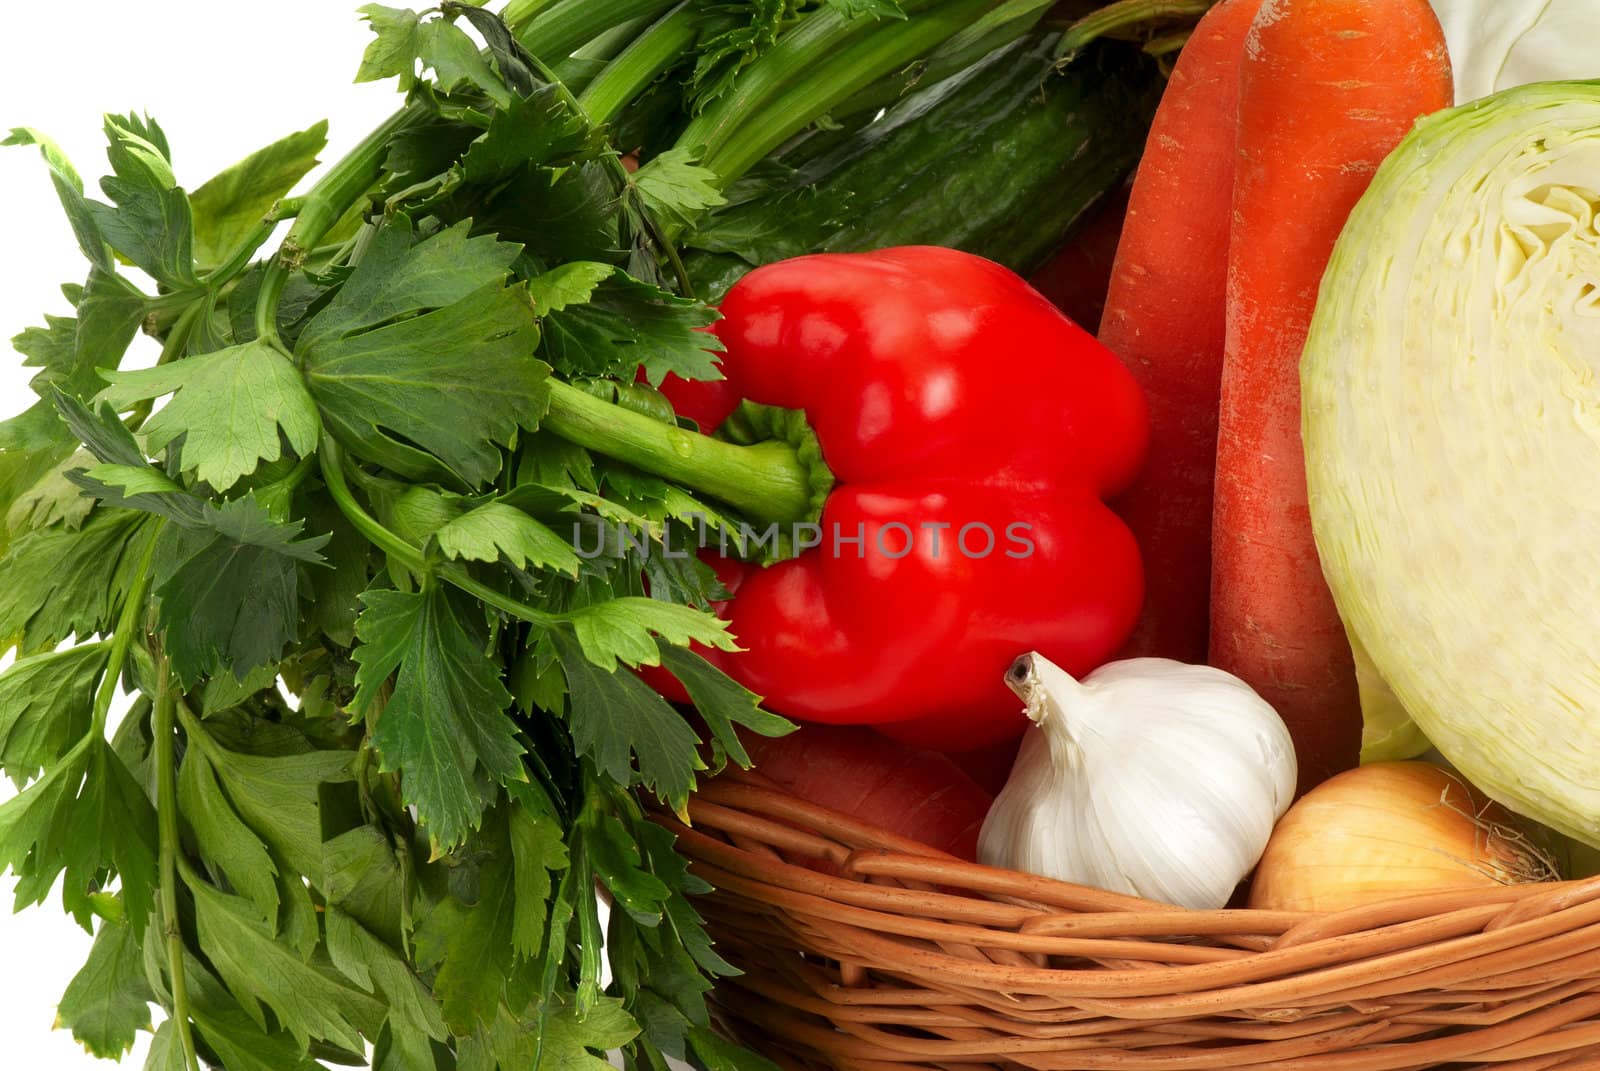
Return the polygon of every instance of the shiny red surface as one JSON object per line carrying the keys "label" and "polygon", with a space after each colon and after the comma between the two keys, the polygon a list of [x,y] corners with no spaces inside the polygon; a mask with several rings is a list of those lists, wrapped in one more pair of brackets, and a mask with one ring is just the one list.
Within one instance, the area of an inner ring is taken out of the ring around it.
{"label": "shiny red surface", "polygon": [[1118,360],[1012,272],[983,259],[948,249],[918,247],[799,258],[753,271],[727,295],[716,331],[726,346],[724,384],[669,381],[664,389],[679,411],[709,429],[720,423],[740,398],[806,412],[838,483],[822,511],[824,545],[767,568],[725,562],[738,591],[723,610],[745,651],[711,658],[784,715],[817,722],[874,724],[894,737],[924,746],[963,751],[1017,736],[1027,724],[1001,676],[1017,655],[1035,649],[1072,672],[1085,673],[1111,656],[1134,627],[1144,589],[1135,540],[1103,502],[1134,479],[1147,443],[1147,415],[1140,389]]}

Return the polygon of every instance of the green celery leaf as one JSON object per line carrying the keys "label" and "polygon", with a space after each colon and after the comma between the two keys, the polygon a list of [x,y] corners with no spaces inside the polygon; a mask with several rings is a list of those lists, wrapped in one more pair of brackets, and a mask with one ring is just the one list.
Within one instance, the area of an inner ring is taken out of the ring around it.
{"label": "green celery leaf", "polygon": [[725,622],[704,610],[644,597],[622,597],[573,610],[569,616],[585,656],[596,665],[609,672],[621,661],[630,666],[659,665],[661,655],[652,634],[659,635],[671,645],[684,646],[696,642],[727,651],[739,650]]}
{"label": "green celery leaf", "polygon": [[200,1037],[216,1051],[226,1071],[326,1071],[326,1065],[309,1058],[300,1043],[289,1034],[279,1031],[268,1033],[243,1010],[236,1007],[223,1012],[213,1013],[196,1011],[194,1018]]}
{"label": "green celery leaf", "polygon": [[546,432],[534,432],[523,438],[513,489],[522,484],[546,485],[595,492],[599,490],[592,457],[587,451],[565,440]]}
{"label": "green celery leaf", "polygon": [[702,895],[713,891],[710,884],[690,873],[687,859],[675,849],[675,835],[653,822],[636,823],[635,832],[648,869],[673,892],[663,904],[669,925],[665,930],[673,938],[663,946],[686,952],[699,969],[713,976],[728,976],[740,972],[715,952],[700,915],[695,910],[687,897]]}
{"label": "green celery leaf", "polygon": [[493,1071],[497,1068],[537,1068],[541,1071],[611,1071],[613,1066],[603,1057],[604,1052],[629,1044],[639,1033],[639,1026],[618,998],[603,997],[582,1017],[573,1004],[562,999],[540,1013],[537,1009],[519,1017],[502,1008],[492,1022],[480,1027],[472,1037],[462,1040],[458,1071]]}
{"label": "green celery leaf", "polygon": [[63,425],[52,403],[41,399],[13,417],[0,422],[0,503],[13,503],[18,493],[73,451],[77,445]]}
{"label": "green celery leaf", "polygon": [[9,866],[18,874],[17,905],[42,902],[64,870],[62,893],[64,907],[87,928],[94,914],[94,895],[102,886],[106,875],[114,872],[120,877],[127,918],[140,933],[154,905],[153,892],[156,875],[156,816],[147,796],[105,741],[87,736],[82,742],[26,789],[0,807],[0,866]]}
{"label": "green celery leaf", "polygon": [[572,111],[555,85],[538,87],[529,97],[514,96],[505,107],[496,111],[484,133],[474,141],[460,161],[461,176],[467,183],[484,184],[496,182],[528,166],[565,166],[594,155],[605,144],[594,133],[585,119]]}
{"label": "green celery leaf", "polygon": [[[334,299],[307,324],[296,345],[311,390],[330,429],[356,453],[394,467],[393,432],[430,454],[471,487],[490,480],[501,468],[500,445],[510,445],[520,426],[534,424],[540,413],[544,366],[534,358],[538,326],[522,288],[504,286],[516,248],[487,238],[470,238],[463,223],[413,245],[409,222],[401,216],[384,229]],[[411,478],[427,477],[409,465]]]}
{"label": "green celery leaf", "polygon": [[22,534],[11,543],[0,566],[0,647],[20,643],[25,653],[51,649],[74,633],[85,637],[108,628],[120,608],[127,580],[124,562],[143,548],[145,517],[130,511],[96,510],[76,532],[62,528],[39,529]]}
{"label": "green celery leaf", "polygon": [[327,495],[315,495],[306,504],[306,519],[309,530],[329,533],[329,540],[323,550],[330,567],[311,571],[312,596],[309,611],[310,619],[333,643],[346,648],[354,646],[354,629],[359,610],[359,595],[369,584],[372,552],[369,544],[347,520]]}
{"label": "green celery leaf", "polygon": [[462,29],[446,19],[434,19],[422,23],[416,34],[416,52],[423,65],[434,70],[436,88],[448,94],[465,86],[480,91],[502,108],[508,107],[514,97],[477,45]]}
{"label": "green celery leaf", "polygon": [[40,131],[30,128],[13,128],[0,145],[9,146],[37,145],[51,173],[51,178],[82,252],[96,267],[109,272],[115,267],[83,192],[83,181],[65,154],[55,142]]}
{"label": "green celery leaf", "polygon": [[401,79],[400,88],[407,91],[415,82],[416,64],[419,40],[420,16],[414,11],[371,3],[358,9],[376,36],[367,46],[355,82],[375,81],[397,76]]}
{"label": "green celery leaf", "polygon": [[201,714],[205,717],[239,706],[251,697],[266,690],[275,688],[279,667],[273,664],[259,668],[246,675],[242,681],[226,674],[208,679],[201,690]]}
{"label": "green celery leaf", "polygon": [[491,502],[454,518],[432,533],[440,551],[447,558],[496,563],[502,556],[518,569],[525,569],[531,564],[536,568],[553,570],[576,578],[581,562],[570,544],[549,528],[522,511],[501,502]]}
{"label": "green celery leaf", "polygon": [[[661,1056],[670,1057],[681,1062],[687,1058],[687,1034],[692,1025],[673,1004],[649,987],[641,987],[633,990],[629,1010],[641,1028],[641,1045],[647,1045],[660,1052],[654,1053],[646,1051],[647,1060],[636,1066],[649,1071],[669,1071],[669,1066]],[[608,943],[614,939],[608,936]]]}
{"label": "green celery leaf", "polygon": [[602,272],[603,265],[581,262],[568,264],[530,282],[529,291],[540,314],[544,334],[542,354],[553,367],[572,376],[612,376],[631,381],[634,368],[641,365],[652,383],[658,385],[669,371],[687,379],[721,379],[715,355],[724,349],[717,337],[703,330],[717,320],[717,313],[702,302],[677,296],[615,268]]}
{"label": "green celery leaf", "polygon": [[[58,846],[51,846],[52,828],[59,820],[65,825],[65,812],[75,803],[77,790],[88,766],[90,747],[86,738],[56,765],[11,799],[0,805],[0,868],[9,868],[20,877],[25,874],[47,876],[52,880],[65,866]],[[42,903],[49,890],[47,884],[44,890],[17,889],[16,911],[29,903]]]}
{"label": "green celery leaf", "polygon": [[774,45],[792,17],[793,0],[736,0],[729,2],[706,4],[703,9],[700,36],[695,48],[695,64],[690,83],[690,110],[696,114],[732,89],[740,72]]}
{"label": "green celery leaf", "polygon": [[45,327],[29,327],[11,339],[13,347],[24,356],[23,366],[51,369],[59,371],[71,368],[76,361],[78,322],[77,318],[45,314]]}
{"label": "green celery leaf", "polygon": [[321,794],[326,786],[351,781],[352,752],[315,750],[294,754],[248,754],[222,746],[207,753],[237,815],[293,872],[314,877],[323,873]]}
{"label": "green celery leaf", "polygon": [[527,96],[532,94],[538,81],[536,62],[516,39],[503,16],[483,9],[486,0],[465,0],[465,4],[455,5],[455,13],[465,17],[469,24],[481,34],[507,85],[517,94]]}
{"label": "green celery leaf", "polygon": [[679,942],[671,926],[644,927],[639,925],[627,912],[613,914],[606,945],[614,963],[619,986],[625,991],[643,991],[644,987],[664,1000],[676,1014],[676,1024],[661,1009],[656,1011],[657,1023],[667,1018],[667,1044],[675,1041],[674,1035],[691,1025],[707,1025],[710,1021],[704,998],[713,986],[690,954]]}
{"label": "green celery leaf", "polygon": [[94,506],[94,498],[83,491],[67,474],[92,464],[92,456],[80,448],[52,466],[30,486],[14,497],[5,515],[5,528],[12,532],[59,525],[72,529],[79,528]]}
{"label": "green celery leaf", "polygon": [[397,947],[402,945],[408,917],[408,878],[402,867],[400,855],[380,827],[365,824],[329,839],[322,844],[322,865],[318,885],[326,900],[351,916],[386,942]]}
{"label": "green celery leaf", "polygon": [[[468,500],[461,496],[441,492],[425,486],[409,486],[391,498],[387,493],[378,496],[375,505],[382,523],[412,544],[423,545],[440,529],[466,511]],[[400,488],[399,484],[391,484],[391,488]]]}
{"label": "green celery leaf", "polygon": [[379,186],[387,194],[415,193],[423,189],[430,193],[457,175],[455,170],[458,161],[474,140],[482,135],[482,129],[464,123],[435,119],[397,133],[390,140],[384,159],[384,173]]}
{"label": "green celery leaf", "polygon": [[467,298],[489,284],[503,282],[518,254],[517,248],[489,237],[471,237],[468,223],[458,224],[418,241],[407,218],[399,216],[389,221],[377,234],[366,254],[328,305],[303,330],[299,344],[305,348],[313,348],[380,325],[446,307]]}
{"label": "green celery leaf", "polygon": [[607,1071],[611,1066],[602,1054],[633,1041],[639,1032],[638,1025],[628,1013],[620,999],[603,997],[582,1017],[576,1008],[565,1004],[550,1011],[546,1018],[539,1065],[541,1071]]}
{"label": "green celery leaf", "polygon": [[52,399],[66,425],[95,457],[108,464],[136,468],[149,466],[144,453],[133,434],[120,419],[111,404],[102,403],[96,411],[77,398],[60,390],[52,393]]}
{"label": "green celery leaf", "polygon": [[134,1045],[138,1031],[151,1029],[150,1005],[156,998],[144,977],[140,937],[127,922],[102,921],[86,963],[70,982],[58,1005],[58,1026],[70,1029],[74,1038],[96,1057],[117,1060]]}
{"label": "green celery leaf", "polygon": [[715,741],[725,756],[744,768],[750,768],[752,761],[735,729],[736,724],[766,737],[779,737],[795,730],[797,726],[789,720],[760,708],[761,698],[741,685],[693,651],[658,640],[662,666],[682,683],[695,707],[711,730]]}
{"label": "green celery leaf", "polygon": [[188,1071],[180,1040],[172,1020],[168,1019],[162,1022],[155,1032],[148,1050],[144,1071]]}
{"label": "green celery leaf", "polygon": [[78,802],[67,811],[65,828],[58,825],[67,868],[63,888],[63,905],[86,928],[93,914],[92,896],[104,885],[102,874],[112,871],[118,876],[128,918],[139,933],[154,907],[154,890],[157,879],[157,846],[156,813],[143,786],[137,782],[108,744],[95,739]]}
{"label": "green celery leaf", "polygon": [[186,882],[194,897],[196,927],[200,945],[216,968],[223,982],[259,1026],[265,1023],[260,1005],[267,1005],[303,1048],[311,1037],[322,1038],[359,1051],[363,1032],[375,1036],[387,1012],[382,1002],[346,981],[333,966],[305,962],[292,950],[277,940],[246,900],[226,894],[203,880],[191,879]]}
{"label": "green celery leaf", "polygon": [[[271,1033],[256,1023],[214,973],[186,948],[183,959],[191,1009],[198,1040],[214,1049],[225,1071],[325,1071],[325,1066],[311,1059],[297,1039],[276,1025]],[[172,1005],[166,977],[168,955],[163,932],[152,926],[144,944],[146,975],[163,1006]]]}
{"label": "green celery leaf", "polygon": [[675,146],[652,158],[634,173],[631,182],[644,201],[647,208],[659,218],[675,221],[687,228],[706,211],[727,203],[719,188],[719,180],[715,173],[697,164],[691,150]]}
{"label": "green celery leaf", "polygon": [[473,212],[477,227],[494,231],[504,240],[522,243],[531,256],[550,264],[595,259],[598,251],[620,249],[617,194],[611,176],[600,162],[592,161],[565,168],[527,168],[507,180],[501,191]]}
{"label": "green celery leaf", "polygon": [[111,384],[99,397],[122,409],[134,401],[159,397],[176,391],[169,403],[156,412],[143,429],[150,451],[158,451],[181,436],[182,465],[221,494],[255,470],[261,461],[277,461],[282,455],[280,433],[298,455],[307,457],[315,448],[320,427],[316,407],[298,371],[273,345],[257,340],[146,370],[106,373]]}
{"label": "green celery leaf", "polygon": [[105,643],[89,643],[59,651],[37,654],[19,659],[0,676],[0,765],[20,789],[42,768],[53,764],[89,730],[95,690],[105,667],[109,649]]}
{"label": "green celery leaf", "polygon": [[551,892],[551,872],[565,869],[569,863],[562,825],[552,814],[535,812],[526,806],[514,803],[509,813],[509,831],[512,854],[515,897],[511,934],[512,944],[518,954],[528,960],[537,955],[544,939],[548,902]]}
{"label": "green celery leaf", "polygon": [[95,268],[83,287],[64,287],[77,307],[77,317],[46,316],[47,328],[29,328],[12,339],[13,346],[25,356],[24,365],[42,369],[30,380],[30,386],[43,400],[24,413],[0,425],[0,449],[38,450],[67,442],[66,432],[53,410],[52,396],[57,392],[81,399],[90,397],[103,386],[98,369],[116,367],[123,358],[146,313],[146,298],[119,276]]}
{"label": "green celery leaf", "polygon": [[439,946],[444,953],[432,988],[443,1007],[444,1020],[457,1035],[465,1035],[494,1020],[513,961],[515,893],[510,864],[504,853],[499,851],[479,870],[479,898],[470,907],[453,898],[441,902],[424,921],[418,936],[419,950],[426,942]]}
{"label": "green celery leaf", "polygon": [[394,673],[394,691],[377,716],[371,739],[381,757],[383,771],[400,771],[404,797],[418,812],[431,837],[441,846],[454,846],[479,825],[485,802],[474,775],[478,768],[501,783],[525,779],[515,725],[505,713],[512,699],[501,681],[502,669],[486,653],[480,608],[447,588],[435,587],[421,593],[374,590],[363,596],[364,609],[357,623],[358,639],[355,709],[372,718],[380,686]]}
{"label": "green celery leaf", "polygon": [[289,873],[283,865],[279,864],[277,881],[279,897],[285,909],[281,926],[269,926],[277,933],[279,942],[298,953],[302,961],[309,961],[322,938],[318,909],[304,880],[298,875]]}
{"label": "green celery leaf", "polygon": [[159,282],[180,289],[195,285],[192,245],[192,220],[189,199],[174,177],[164,133],[152,119],[108,114],[105,121],[108,151],[114,174],[101,180],[101,188],[116,206],[89,201],[89,210],[105,239],[111,246]]}
{"label": "green celery leaf", "polygon": [[[77,322],[75,330],[73,364],[69,373],[57,375],[51,379],[51,384],[78,398],[88,398],[103,386],[98,370],[118,368],[148,311],[149,300],[121,276],[92,269],[77,303]],[[37,384],[33,386],[37,393],[46,394]]]}
{"label": "green celery leaf", "polygon": [[155,466],[126,464],[92,464],[82,471],[87,478],[122,491],[123,498],[136,498],[140,495],[187,495],[188,491],[178,482]]}
{"label": "green celery leaf", "polygon": [[420,1057],[429,1051],[429,1039],[445,1041],[449,1034],[438,1003],[404,958],[362,926],[356,919],[334,906],[326,911],[327,946],[330,958],[335,967],[364,990],[378,995],[388,1005],[388,1024],[398,1046],[416,1055],[411,1066],[427,1066]]}
{"label": "green celery leaf", "polygon": [[577,753],[592,758],[598,768],[621,785],[643,784],[681,811],[696,780],[694,772],[705,767],[697,752],[698,737],[681,715],[657,693],[632,673],[598,668],[576,640],[559,631],[549,633],[566,676],[570,695],[568,721]]}
{"label": "green celery leaf", "polygon": [[584,845],[596,874],[619,905],[641,926],[658,926],[663,914],[663,903],[673,892],[665,883],[642,868],[639,846],[634,833],[615,816],[605,815],[588,827]]}
{"label": "green celery leaf", "polygon": [[301,539],[302,522],[277,523],[249,496],[218,505],[205,504],[206,527],[198,529],[167,528],[156,572],[156,592],[160,598],[160,619],[175,674],[188,686],[204,675],[226,670],[239,679],[258,667],[279,661],[287,645],[297,637],[300,619],[300,567],[321,561],[318,551],[328,537]]}
{"label": "green celery leaf", "polygon": [[69,479],[83,489],[85,493],[112,507],[139,510],[164,516],[188,527],[204,528],[205,501],[187,491],[159,469],[149,465],[96,464],[69,474]]}
{"label": "green celery leaf", "polygon": [[221,264],[255,231],[263,217],[318,163],[317,156],[326,146],[327,121],[320,121],[306,130],[293,133],[255,152],[210,179],[189,196],[194,220],[193,244],[195,261],[210,268]]}
{"label": "green celery leaf", "polygon": [[161,470],[148,463],[142,448],[109,403],[102,403],[96,412],[76,398],[57,389],[51,397],[66,426],[102,464],[66,473],[67,479],[107,505],[157,514],[192,529],[209,529],[208,502],[185,490]]}
{"label": "green celery leaf", "polygon": [[599,284],[610,278],[618,269],[613,265],[590,261],[573,261],[559,266],[532,279],[527,283],[529,295],[539,316],[544,317],[572,306],[587,303]]}
{"label": "green celery leaf", "polygon": [[[64,478],[70,469],[64,463],[74,455],[78,445],[55,412],[53,404],[40,402],[14,421],[0,425],[0,507],[4,508],[5,523],[0,524],[0,560],[4,556],[11,540],[30,530],[51,526],[42,522],[41,511],[54,514],[55,508],[45,503],[55,497],[47,482],[54,475]],[[61,527],[79,528],[84,518],[77,518],[73,523]],[[36,425],[32,430],[18,426]],[[35,421],[34,414],[41,414],[42,418]],[[34,439],[35,430],[42,434]]]}
{"label": "green celery leaf", "polygon": [[278,869],[266,846],[240,818],[233,808],[203,747],[190,748],[183,760],[178,779],[178,802],[181,814],[191,828],[202,857],[225,877],[236,892],[253,904],[261,919],[276,928],[280,901],[277,879]]}
{"label": "green celery leaf", "polygon": [[766,1058],[732,1043],[706,1026],[693,1026],[689,1032],[689,1042],[697,1065],[707,1071],[779,1071],[778,1065]]}

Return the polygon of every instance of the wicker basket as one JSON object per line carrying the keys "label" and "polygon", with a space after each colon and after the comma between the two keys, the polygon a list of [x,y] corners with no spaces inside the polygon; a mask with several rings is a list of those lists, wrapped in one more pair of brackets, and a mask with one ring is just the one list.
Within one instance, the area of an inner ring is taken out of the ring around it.
{"label": "wicker basket", "polygon": [[1600,1067],[1600,880],[1416,896],[1332,915],[1242,910],[1190,911],[960,861],[786,795],[751,773],[714,779],[690,804],[691,827],[663,815],[698,874],[717,887],[702,905],[721,953],[745,973],[720,983],[714,1001],[726,1030],[785,1069],[1114,1069],[1120,1071],[1256,1068],[1355,1071],[1464,1067],[1525,1071]]}

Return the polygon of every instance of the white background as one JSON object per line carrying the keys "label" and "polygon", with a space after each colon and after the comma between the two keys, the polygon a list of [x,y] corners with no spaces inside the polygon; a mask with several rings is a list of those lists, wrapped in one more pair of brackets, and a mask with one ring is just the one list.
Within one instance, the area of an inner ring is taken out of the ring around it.
{"label": "white background", "polygon": [[[147,111],[163,125],[172,144],[177,177],[189,189],[254,149],[326,117],[332,125],[325,160],[335,160],[399,104],[392,83],[353,85],[351,81],[370,33],[354,11],[363,0],[79,0],[73,3],[6,3],[0,27],[7,59],[0,66],[0,132],[19,125],[39,128],[60,142],[90,187],[106,169],[99,118],[103,112]],[[9,912],[14,881],[0,877],[0,1037],[5,1038],[5,1066],[43,1071],[73,1071],[114,1066],[87,1057],[66,1032],[52,1030],[56,1001],[88,952],[89,938],[62,913],[57,899],[13,917]],[[41,322],[43,312],[68,313],[58,284],[82,281],[86,272],[36,149],[0,149],[0,340]],[[0,341],[0,418],[32,404],[19,357]],[[144,1042],[122,1066],[142,1067]],[[0,801],[13,795],[11,783],[0,780]]]}

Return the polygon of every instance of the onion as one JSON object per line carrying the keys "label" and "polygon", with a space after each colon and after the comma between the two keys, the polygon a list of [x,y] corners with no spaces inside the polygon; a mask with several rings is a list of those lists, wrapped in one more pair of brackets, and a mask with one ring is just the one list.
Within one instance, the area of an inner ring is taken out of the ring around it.
{"label": "onion", "polygon": [[1251,888],[1250,907],[1271,910],[1333,912],[1410,894],[1557,879],[1554,863],[1519,831],[1508,814],[1455,774],[1424,762],[1375,763],[1344,772],[1317,787],[1294,805],[1276,827],[1261,860]]}

